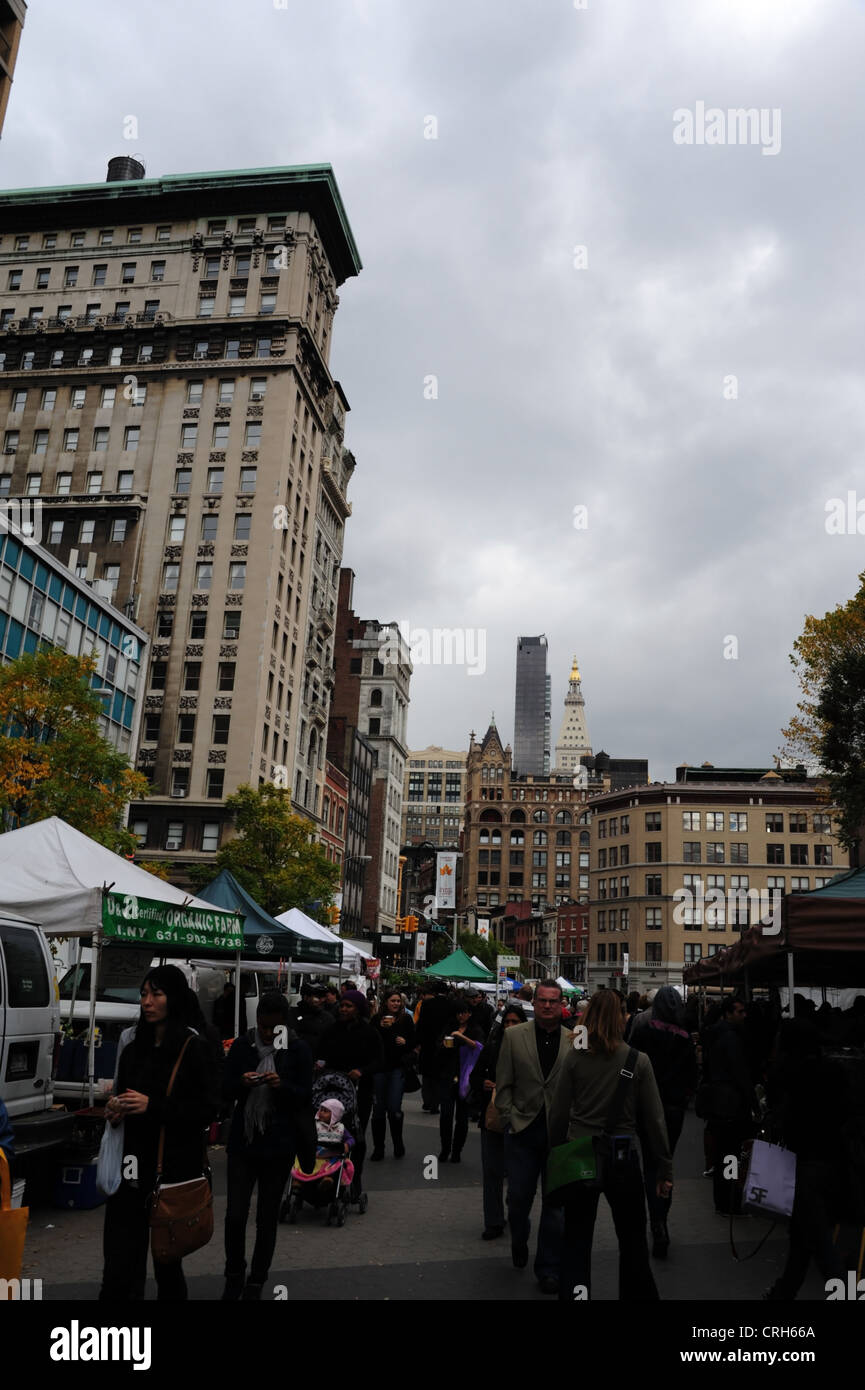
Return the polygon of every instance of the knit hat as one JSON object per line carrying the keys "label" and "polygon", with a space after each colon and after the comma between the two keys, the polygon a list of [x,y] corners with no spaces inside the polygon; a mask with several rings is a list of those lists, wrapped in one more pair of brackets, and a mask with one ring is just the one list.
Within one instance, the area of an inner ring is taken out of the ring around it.
{"label": "knit hat", "polygon": [[360,1017],[367,1018],[369,1014],[369,1005],[367,1000],[363,994],[357,990],[348,990],[343,993],[341,1002],[346,1001],[354,1004]]}
{"label": "knit hat", "polygon": [[343,1104],[338,1100],[334,1098],[323,1100],[318,1108],[326,1108],[331,1112],[332,1124],[338,1124],[342,1119],[345,1108]]}

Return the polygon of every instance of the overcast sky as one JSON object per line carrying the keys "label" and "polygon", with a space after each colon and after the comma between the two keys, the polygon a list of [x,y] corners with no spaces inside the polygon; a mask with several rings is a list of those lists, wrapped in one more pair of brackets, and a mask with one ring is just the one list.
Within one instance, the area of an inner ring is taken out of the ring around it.
{"label": "overcast sky", "polygon": [[[415,663],[408,741],[462,748],[494,712],[503,737],[512,740],[516,636],[546,632],[549,642],[555,742],[572,654],[578,654],[594,751],[649,759],[651,778],[668,777],[677,762],[747,765],[770,762],[798,694],[787,657],[807,612],[820,613],[855,594],[865,561],[863,536],[826,534],[826,502],[851,490],[865,500],[863,354],[863,190],[865,10],[856,0],[591,0],[583,10],[565,0],[287,0],[157,0],[138,6],[110,0],[32,0],[0,152],[3,187],[100,181],[109,155],[139,153],[150,175],[323,162],[332,163],[365,268],[341,288],[330,365],[351,401],[347,440],[357,459],[345,559],[356,572],[355,605],[363,617],[485,632],[486,672]],[[711,108],[764,110],[762,133],[709,117]],[[698,143],[701,102],[715,143]],[[682,110],[693,114],[695,144],[675,143],[688,129]],[[138,116],[139,139],[123,140],[126,116]],[[437,377],[437,399],[424,397],[427,377]]]}

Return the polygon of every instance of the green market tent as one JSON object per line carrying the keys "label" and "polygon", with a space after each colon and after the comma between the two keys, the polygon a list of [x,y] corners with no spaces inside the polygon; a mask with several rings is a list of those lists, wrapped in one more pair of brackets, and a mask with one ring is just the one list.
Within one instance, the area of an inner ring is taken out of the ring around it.
{"label": "green market tent", "polygon": [[457,949],[442,961],[426,969],[423,973],[428,976],[446,979],[491,983],[495,981],[495,974],[491,971],[476,965],[462,949]]}
{"label": "green market tent", "polygon": [[254,954],[256,958],[264,960],[288,959],[292,962],[309,963],[325,966],[339,964],[342,951],[341,943],[337,938],[331,942],[303,936],[272,917],[259,905],[228,870],[223,870],[198,896],[205,901],[226,911],[240,911],[244,916],[244,954]]}

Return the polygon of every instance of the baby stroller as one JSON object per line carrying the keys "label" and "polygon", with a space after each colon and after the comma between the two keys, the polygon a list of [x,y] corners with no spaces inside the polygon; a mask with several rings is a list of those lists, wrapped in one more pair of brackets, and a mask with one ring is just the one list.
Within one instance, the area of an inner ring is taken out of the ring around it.
{"label": "baby stroller", "polygon": [[[280,1208],[280,1222],[296,1223],[304,1202],[317,1209],[327,1207],[327,1225],[344,1226],[349,1205],[356,1205],[360,1214],[365,1214],[368,1206],[368,1196],[359,1190],[359,1184],[349,1180],[350,1154],[335,1152],[318,1159],[313,1174],[305,1174],[297,1163],[293,1166]],[[357,1141],[358,1111],[356,1090],[351,1080],[342,1072],[326,1071],[319,1074],[313,1082],[312,1101],[314,1113],[329,1098],[339,1100],[344,1106],[342,1122],[350,1135]]]}

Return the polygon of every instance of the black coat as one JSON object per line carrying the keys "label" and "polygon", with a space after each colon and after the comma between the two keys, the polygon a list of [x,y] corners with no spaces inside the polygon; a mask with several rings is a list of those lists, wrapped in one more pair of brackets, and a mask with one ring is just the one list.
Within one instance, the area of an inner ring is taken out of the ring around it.
{"label": "black coat", "polygon": [[493,1023],[495,1018],[495,1011],[491,1005],[486,1000],[482,1000],[481,1003],[474,1007],[472,1011],[472,1022],[477,1025],[484,1039],[488,1038]]}
{"label": "black coat", "polygon": [[645,1025],[635,1028],[630,1036],[630,1045],[650,1057],[662,1102],[666,1109],[685,1109],[689,1095],[697,1090],[698,1072],[695,1046],[689,1034],[675,1025],[653,1019]]}
{"label": "black coat", "polygon": [[319,1046],[320,1057],[329,1069],[347,1072],[358,1069],[362,1074],[357,1084],[359,1091],[371,1092],[373,1085],[372,1076],[382,1069],[383,1053],[379,1033],[367,1020],[360,1019],[346,1022],[341,1019],[323,1037]]}
{"label": "black coat", "polygon": [[219,1104],[217,1071],[209,1043],[192,1031],[170,1095],[166,1098],[171,1073],[181,1049],[176,1040],[169,1040],[161,1046],[138,1050],[133,1039],[120,1056],[115,1093],[119,1096],[130,1089],[148,1096],[149,1102],[145,1113],[126,1116],[124,1122],[124,1156],[133,1155],[138,1159],[139,1185],[146,1190],[154,1187],[160,1129],[164,1124],[165,1136],[162,1177],[165,1183],[186,1181],[203,1174],[206,1128],[216,1115]]}
{"label": "black coat", "polygon": [[716,1113],[731,1123],[743,1123],[749,1119],[754,1098],[750,1069],[748,1063],[743,1027],[722,1020],[706,1031],[706,1050],[704,1054],[704,1080],[711,1085]]}
{"label": "black coat", "polygon": [[324,1007],[319,1010],[300,1005],[289,1010],[288,1023],[290,1028],[294,1030],[298,1037],[307,1042],[315,1059],[319,1057],[318,1045],[322,1037],[334,1026],[335,1020],[332,1014]]}
{"label": "black coat", "polygon": [[416,1043],[420,1050],[419,1054],[420,1068],[422,1072],[431,1072],[435,1070],[435,1059],[440,1038],[452,1013],[452,1004],[443,994],[425,1000],[422,1004],[416,1027]]}
{"label": "black coat", "polygon": [[287,1046],[274,1050],[274,1062],[281,1084],[272,1090],[273,1114],[268,1129],[247,1141],[244,1131],[245,1106],[251,1090],[243,1083],[243,1074],[258,1069],[259,1059],[254,1043],[254,1029],[234,1041],[228,1055],[223,1083],[223,1095],[226,1102],[235,1102],[227,1148],[229,1154],[243,1153],[258,1158],[292,1157],[297,1151],[297,1121],[299,1113],[310,1106],[313,1071],[313,1058],[308,1045],[289,1028],[287,1035]]}
{"label": "black coat", "polygon": [[[386,1028],[382,1027],[381,1020],[384,1015],[377,1015],[371,1024],[381,1041],[383,1053],[383,1071],[399,1070],[404,1064],[406,1057],[410,1055],[415,1045],[416,1026],[410,1014],[405,1010],[395,1023]],[[396,1036],[404,1037],[405,1042],[402,1047],[395,1042]]]}

